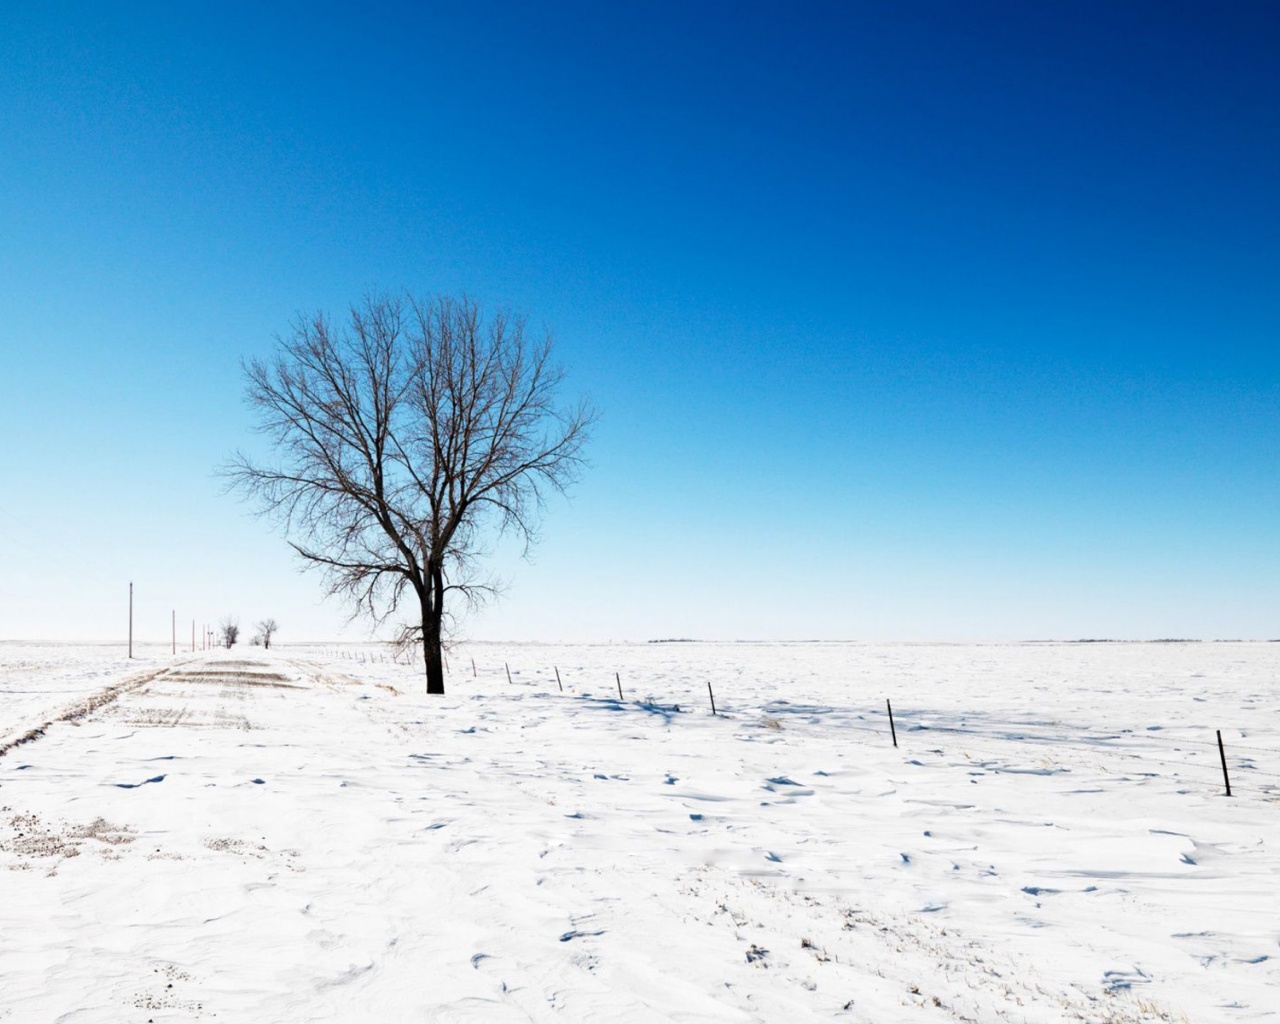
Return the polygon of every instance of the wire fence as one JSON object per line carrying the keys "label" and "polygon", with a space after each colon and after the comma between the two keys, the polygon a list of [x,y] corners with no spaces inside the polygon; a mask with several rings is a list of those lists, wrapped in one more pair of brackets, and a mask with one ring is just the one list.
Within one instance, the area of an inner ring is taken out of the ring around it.
{"label": "wire fence", "polygon": [[[846,732],[864,734],[890,743],[895,732],[899,750],[909,761],[931,756],[950,759],[953,764],[1013,773],[1050,775],[1071,772],[1143,778],[1171,777],[1194,785],[1197,791],[1226,790],[1229,778],[1232,796],[1280,800],[1280,733],[1273,748],[1226,737],[1221,755],[1213,728],[1179,724],[1173,727],[1141,725],[1100,730],[1072,723],[987,719],[981,712],[967,711],[960,722],[947,721],[958,713],[909,707],[894,707],[895,731],[890,725],[888,709],[877,705],[805,704],[792,701],[736,702],[732,693],[668,685],[669,680],[627,681],[612,671],[586,681],[556,667],[527,671],[505,662],[478,665],[472,658],[454,658],[459,662],[450,674],[493,679],[504,685],[542,687],[552,695],[575,699],[590,695],[602,700],[654,707],[662,705],[683,713],[698,709],[735,721],[752,714],[765,718],[821,720]],[[363,664],[407,662],[392,651],[334,649],[329,654]],[[1196,728],[1202,735],[1185,734]]]}
{"label": "wire fence", "polygon": [[[1074,772],[1123,777],[1184,779],[1198,791],[1229,790],[1232,796],[1280,800],[1280,769],[1280,743],[1272,748],[1226,739],[1221,753],[1216,739],[1184,734],[1195,726],[1135,726],[1101,731],[1077,724],[986,720],[981,724],[947,722],[948,713],[929,709],[893,708],[894,730],[886,707],[797,703],[789,701],[735,702],[731,693],[713,693],[708,683],[708,693],[701,695],[704,711],[734,720],[748,714],[784,719],[809,719],[834,724],[842,731],[873,735],[889,744],[896,732],[898,750],[911,761],[934,755],[951,764],[1021,774],[1053,775]],[[467,676],[485,675],[516,686],[542,686],[552,694],[578,698],[587,695],[581,683],[554,667],[542,673],[513,669],[506,662],[496,666],[468,667]],[[623,680],[614,672],[613,679],[593,678],[586,686],[606,700],[652,706],[673,698],[653,696],[654,683],[629,687],[629,694],[623,695]],[[688,691],[669,706],[692,712],[698,704],[687,700],[695,691]],[[1217,730],[1205,728],[1204,733],[1214,737]]]}

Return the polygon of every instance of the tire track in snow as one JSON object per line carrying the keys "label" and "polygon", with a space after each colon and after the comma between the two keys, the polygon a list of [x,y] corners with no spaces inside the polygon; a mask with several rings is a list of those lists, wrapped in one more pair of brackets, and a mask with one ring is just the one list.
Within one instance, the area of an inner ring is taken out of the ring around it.
{"label": "tire track in snow", "polygon": [[109,685],[94,693],[73,703],[51,718],[0,745],[0,758],[18,747],[43,737],[49,728],[58,723],[76,721],[90,716],[114,702],[123,694],[131,692],[181,666],[166,666],[160,669],[151,670]]}

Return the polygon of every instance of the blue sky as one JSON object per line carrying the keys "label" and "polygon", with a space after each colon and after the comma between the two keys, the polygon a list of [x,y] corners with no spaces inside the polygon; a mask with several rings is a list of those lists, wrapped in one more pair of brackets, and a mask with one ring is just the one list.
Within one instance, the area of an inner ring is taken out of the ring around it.
{"label": "blue sky", "polygon": [[574,392],[588,393],[604,413],[582,484],[550,512],[532,563],[497,550],[508,597],[463,623],[467,637],[600,640],[649,637],[967,639],[1280,635],[1280,25],[1270,3],[721,3],[624,4],[96,5],[13,3],[0,9],[0,553],[0,637],[118,638],[128,580],[137,585],[140,635],[166,638],[171,608],[183,622],[275,615],[286,639],[367,635],[296,564],[280,536],[223,493],[213,470],[234,448],[258,445],[242,397],[241,358],[267,352],[298,311],[340,310],[372,288],[467,293],[553,331]]}

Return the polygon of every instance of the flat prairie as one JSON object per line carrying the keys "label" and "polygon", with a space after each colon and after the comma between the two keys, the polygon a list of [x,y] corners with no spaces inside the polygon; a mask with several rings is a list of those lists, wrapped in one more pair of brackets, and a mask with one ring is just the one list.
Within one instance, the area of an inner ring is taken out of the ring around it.
{"label": "flat prairie", "polygon": [[426,697],[420,665],[397,662],[383,645],[302,645],[172,654],[146,645],[131,662],[119,647],[0,644],[0,1021],[120,1022],[681,1021],[1245,1022],[1280,1018],[1280,643],[1036,643],[975,645],[836,643],[470,644],[452,647],[445,697]]}

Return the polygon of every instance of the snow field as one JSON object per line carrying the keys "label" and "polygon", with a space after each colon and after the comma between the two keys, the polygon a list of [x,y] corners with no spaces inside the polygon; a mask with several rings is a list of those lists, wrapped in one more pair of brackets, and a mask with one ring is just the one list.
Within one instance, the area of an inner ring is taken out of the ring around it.
{"label": "snow field", "polygon": [[[4,735],[22,732],[86,691],[170,664],[170,669],[81,718],[59,723],[0,758],[0,1020],[615,1021],[1243,1021],[1275,1019],[1280,948],[1277,693],[1280,644],[1208,644],[947,646],[842,644],[473,645],[453,649],[445,698],[421,696],[421,674],[372,648],[290,648],[183,655],[138,667],[71,650],[3,650]],[[1223,798],[1213,730],[1223,729],[1237,796]],[[891,747],[883,698],[893,698],[900,748]],[[723,714],[709,714],[707,681]]]}

